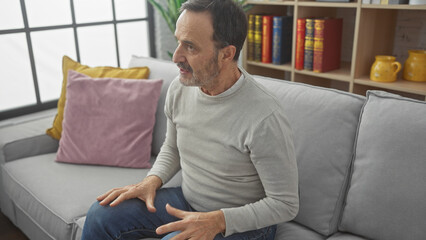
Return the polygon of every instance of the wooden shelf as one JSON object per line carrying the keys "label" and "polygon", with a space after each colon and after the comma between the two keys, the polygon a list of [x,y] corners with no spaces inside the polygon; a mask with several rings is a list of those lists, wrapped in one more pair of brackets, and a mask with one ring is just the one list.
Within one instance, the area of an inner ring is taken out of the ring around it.
{"label": "wooden shelf", "polygon": [[358,4],[359,3],[347,3],[329,2],[310,2],[306,1],[304,2],[300,2],[296,5],[300,6],[317,7],[328,7],[345,8],[357,8]]}
{"label": "wooden shelf", "polygon": [[351,64],[346,62],[342,62],[341,64],[341,68],[332,71],[321,73],[311,71],[307,70],[295,70],[296,73],[312,76],[317,77],[330,79],[338,81],[347,82],[351,82],[350,69]]}
{"label": "wooden shelf", "polygon": [[252,61],[247,61],[247,64],[255,66],[258,66],[271,69],[286,71],[290,71],[292,70],[291,63],[281,65],[277,65],[269,63],[264,63]]}
{"label": "wooden shelf", "polygon": [[362,8],[377,9],[387,9],[406,10],[426,10],[426,5],[410,5],[406,4],[392,5],[388,5],[370,4],[362,4],[361,6]]}
{"label": "wooden shelf", "polygon": [[270,1],[267,0],[263,1],[247,1],[247,4],[258,5],[291,5],[289,6],[295,5],[295,2],[293,1]]}
{"label": "wooden shelf", "polygon": [[375,82],[370,80],[368,76],[376,55],[392,55],[394,48],[393,40],[396,34],[397,16],[402,11],[416,11],[415,14],[420,15],[420,21],[426,22],[426,15],[417,11],[426,11],[426,5],[410,5],[406,4],[392,5],[362,4],[362,0],[355,0],[351,2],[318,2],[314,0],[274,1],[270,0],[258,1],[250,0],[247,4],[252,4],[254,8],[247,14],[260,14],[293,15],[292,63],[295,61],[296,23],[295,19],[305,17],[341,17],[344,21],[344,33],[342,39],[342,63],[340,69],[323,73],[318,73],[311,71],[294,69],[294,64],[275,65],[245,60],[248,45],[245,45],[243,53],[243,65],[248,72],[258,75],[263,75],[298,82],[339,89],[358,94],[365,94],[365,90],[376,89],[399,93],[406,96],[426,101],[426,83],[401,80],[390,83]]}
{"label": "wooden shelf", "polygon": [[426,82],[418,82],[403,80],[398,80],[394,82],[378,82],[370,80],[367,76],[353,80],[357,84],[376,87],[386,89],[404,92],[412,93],[426,96]]}

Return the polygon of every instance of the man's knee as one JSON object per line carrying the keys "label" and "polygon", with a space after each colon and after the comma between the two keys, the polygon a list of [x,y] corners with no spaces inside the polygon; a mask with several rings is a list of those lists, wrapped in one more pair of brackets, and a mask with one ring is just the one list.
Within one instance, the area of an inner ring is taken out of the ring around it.
{"label": "man's knee", "polygon": [[92,227],[104,225],[108,225],[110,219],[112,215],[110,213],[111,207],[107,206],[101,206],[97,201],[92,204],[92,205],[88,211],[86,216],[86,220],[85,225],[89,225]]}

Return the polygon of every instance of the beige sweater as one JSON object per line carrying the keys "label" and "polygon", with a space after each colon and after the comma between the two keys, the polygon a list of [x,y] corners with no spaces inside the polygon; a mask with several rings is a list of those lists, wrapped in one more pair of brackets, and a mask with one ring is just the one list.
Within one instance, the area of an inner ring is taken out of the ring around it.
{"label": "beige sweater", "polygon": [[166,139],[153,167],[148,175],[158,175],[164,184],[181,169],[183,178],[182,189],[186,199],[192,207],[198,211],[223,210],[226,222],[226,236],[236,233],[257,229],[293,219],[298,211],[298,174],[291,130],[278,101],[247,73],[241,69],[243,75],[232,88],[217,96],[206,95],[197,87],[184,87],[177,78],[171,83],[166,100],[165,111],[168,121]]}

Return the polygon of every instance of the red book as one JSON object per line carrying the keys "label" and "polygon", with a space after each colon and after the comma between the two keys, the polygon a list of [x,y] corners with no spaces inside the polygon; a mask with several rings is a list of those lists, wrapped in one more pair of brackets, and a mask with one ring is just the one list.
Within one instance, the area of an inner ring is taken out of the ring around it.
{"label": "red book", "polygon": [[342,28],[343,22],[342,18],[325,18],[323,19],[315,19],[314,22],[315,31],[314,32],[314,45],[313,68],[313,72],[325,72],[340,68],[341,45],[342,37]]}
{"label": "red book", "polygon": [[272,61],[272,41],[273,21],[273,16],[263,16],[262,25],[262,62],[265,63],[271,63]]}
{"label": "red book", "polygon": [[305,33],[305,29],[306,19],[304,18],[298,18],[297,21],[296,41],[295,63],[295,69],[300,70],[304,69],[304,51]]}

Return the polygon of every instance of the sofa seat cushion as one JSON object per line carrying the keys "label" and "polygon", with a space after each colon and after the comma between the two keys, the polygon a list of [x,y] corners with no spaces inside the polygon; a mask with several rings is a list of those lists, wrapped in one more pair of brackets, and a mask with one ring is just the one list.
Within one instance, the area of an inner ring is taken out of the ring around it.
{"label": "sofa seat cushion", "polygon": [[370,91],[363,110],[358,131],[352,177],[340,229],[344,231],[353,233],[370,239],[381,240],[398,240],[402,239],[417,240],[426,240],[426,209],[425,205],[426,189],[426,102],[405,98],[393,94],[377,91]]}
{"label": "sofa seat cushion", "polygon": [[269,90],[275,94],[283,107],[294,133],[294,141],[299,174],[300,204],[299,212],[295,221],[312,229],[323,235],[328,236],[336,232],[346,190],[350,166],[352,161],[353,147],[361,109],[365,100],[363,97],[345,92],[286,81],[282,81],[256,76],[257,80]]}
{"label": "sofa seat cushion", "polygon": [[275,237],[275,240],[302,240],[300,239],[307,240],[323,240],[327,238],[310,229],[295,222],[285,222],[287,223],[282,223],[278,225],[277,230]]}
{"label": "sofa seat cushion", "polygon": [[52,153],[17,160],[4,164],[2,168],[3,182],[6,194],[14,201],[15,205],[34,221],[49,235],[56,239],[70,239],[73,229],[74,220],[85,215],[92,203],[96,201],[96,197],[110,189],[136,183],[143,179],[148,171],[148,169],[137,169],[97,166],[68,164],[55,162],[56,153]]}
{"label": "sofa seat cushion", "polygon": [[348,233],[337,232],[328,238],[326,239],[329,240],[368,240],[368,239],[355,235]]}

